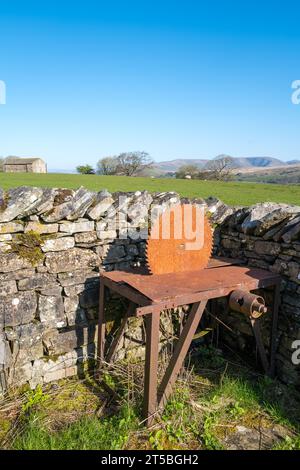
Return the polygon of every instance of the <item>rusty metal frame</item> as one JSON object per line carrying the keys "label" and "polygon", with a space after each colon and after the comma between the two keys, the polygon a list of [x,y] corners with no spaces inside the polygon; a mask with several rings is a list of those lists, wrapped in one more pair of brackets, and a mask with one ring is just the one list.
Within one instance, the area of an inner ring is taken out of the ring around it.
{"label": "rusty metal frame", "polygon": [[206,306],[207,301],[201,301],[193,304],[182,330],[179,339],[176,344],[175,349],[158,390],[158,409],[163,409],[172,391],[173,386],[179,373],[189,349],[191,343]]}
{"label": "rusty metal frame", "polygon": [[273,286],[273,303],[272,308],[271,331],[269,348],[270,352],[270,361],[268,373],[273,378],[275,374],[275,361],[277,345],[277,334],[278,320],[279,312],[280,296],[281,280],[280,277]]}
{"label": "rusty metal frame", "polygon": [[[175,295],[167,299],[159,299],[154,301],[147,297],[135,287],[129,286],[127,273],[115,272],[116,280],[112,279],[111,273],[101,273],[100,283],[98,342],[98,377],[100,377],[101,366],[104,360],[105,344],[105,293],[107,288],[130,300],[129,306],[119,329],[108,351],[106,362],[112,361],[118,345],[129,317],[145,315],[146,339],[146,350],[144,384],[143,414],[145,422],[148,426],[152,424],[155,414],[162,411],[172,391],[172,388],[183,365],[191,343],[204,311],[208,300],[215,299],[229,295],[237,287],[236,282],[232,285],[220,286],[207,290],[192,292],[191,294]],[[250,291],[260,288],[273,287],[274,292],[272,310],[272,323],[269,350],[269,361],[267,356],[261,336],[258,319],[251,322],[262,364],[266,374],[273,376],[275,371],[275,358],[279,300],[280,294],[280,277],[276,274],[261,270],[256,270],[257,275],[243,281],[243,287]],[[192,306],[180,330],[180,335],[169,363],[161,382],[158,387],[159,328],[161,311],[167,308],[174,308],[188,304]],[[224,269],[224,277],[228,271],[228,263],[219,265],[216,260],[212,269],[218,269],[220,275]],[[200,277],[205,275],[205,269],[194,274]],[[146,279],[151,283],[152,276]],[[189,282],[188,274],[185,282]]]}
{"label": "rusty metal frame", "polygon": [[157,387],[158,365],[159,343],[160,312],[156,310],[145,318],[146,328],[146,348],[145,363],[144,386],[143,413],[143,417],[145,418],[147,425],[151,425],[155,414],[157,410]]}
{"label": "rusty metal frame", "polygon": [[130,302],[126,312],[123,318],[116,334],[109,348],[106,359],[106,362],[112,362],[116,353],[118,346],[123,335],[127,324],[128,320],[129,317],[133,316],[136,306],[133,302]]}

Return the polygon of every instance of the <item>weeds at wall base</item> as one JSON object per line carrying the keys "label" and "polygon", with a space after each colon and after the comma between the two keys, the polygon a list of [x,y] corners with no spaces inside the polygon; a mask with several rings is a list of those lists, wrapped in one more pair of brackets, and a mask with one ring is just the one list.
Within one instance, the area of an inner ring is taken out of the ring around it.
{"label": "weeds at wall base", "polygon": [[0,436],[2,448],[25,449],[154,449],[158,450],[177,449],[202,449],[213,450],[235,448],[300,449],[300,397],[299,392],[255,373],[254,369],[246,369],[231,358],[220,355],[214,366],[215,350],[210,348],[210,358],[206,350],[202,362],[197,354],[196,362],[190,357],[190,368],[177,380],[176,388],[163,413],[149,430],[141,424],[141,407],[143,364],[116,364],[107,368],[103,377],[121,398],[117,405],[90,374],[81,379],[68,379],[31,391],[23,391],[12,399],[7,398],[0,404]]}

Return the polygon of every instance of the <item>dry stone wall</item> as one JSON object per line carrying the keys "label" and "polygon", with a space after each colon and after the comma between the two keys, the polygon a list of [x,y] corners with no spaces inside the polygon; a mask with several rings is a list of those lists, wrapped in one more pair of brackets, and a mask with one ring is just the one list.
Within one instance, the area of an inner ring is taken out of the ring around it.
{"label": "dry stone wall", "polygon": [[[123,269],[144,264],[145,229],[150,209],[157,205],[162,208],[180,201],[176,193],[159,193],[151,195],[145,191],[125,194],[121,193],[111,194],[106,190],[95,193],[82,188],[77,190],[51,189],[20,187],[5,192],[0,189],[0,373],[2,388],[15,384],[20,385],[27,382],[33,387],[40,383],[52,381],[78,373],[86,359],[95,357],[97,330],[97,313],[99,289],[99,271],[104,270]],[[139,358],[143,353],[144,334],[142,320],[131,319],[117,357]],[[170,326],[166,317],[164,324],[167,331]],[[119,309],[116,305],[114,313]]]}
{"label": "dry stone wall", "polygon": [[[97,332],[97,313],[99,289],[99,272],[103,270],[124,269],[143,264],[149,214],[154,207],[165,208],[180,201],[177,193],[162,193],[150,194],[146,191],[131,193],[110,193],[105,190],[95,193],[82,188],[75,190],[20,187],[5,192],[0,189],[0,390],[12,385],[29,383],[31,387],[76,374],[82,371],[87,359],[95,356]],[[300,386],[300,365],[292,362],[294,340],[300,340],[300,207],[267,203],[245,208],[229,207],[213,197],[204,201],[199,199],[192,202],[205,203],[215,231],[215,254],[241,258],[248,264],[280,273],[283,277],[278,342],[277,369],[280,379]],[[145,336],[142,319],[131,319],[119,347],[117,358],[135,360],[143,357]],[[224,338],[232,347],[244,350],[252,337],[250,327],[238,316],[231,314],[225,319],[238,334]],[[168,339],[174,332],[170,314],[162,317],[161,345],[168,344]],[[120,302],[112,296],[111,301],[113,314],[118,313]],[[268,321],[263,331],[266,342],[268,334]]]}
{"label": "dry stone wall", "polygon": [[[219,255],[243,259],[247,265],[272,271],[282,276],[282,282],[280,306],[277,355],[276,360],[277,374],[284,382],[300,386],[300,227],[300,207],[285,204],[265,203],[257,204],[251,207],[235,208],[227,206],[220,201],[211,198],[210,203],[211,219],[215,226],[215,253]],[[226,321],[239,334],[230,336],[227,331],[226,339],[230,341],[230,345],[241,350],[246,350],[248,341],[252,338],[252,333],[249,323],[238,314],[231,313]],[[263,319],[264,325],[263,334],[265,345],[268,346],[269,329],[270,325],[267,316]],[[272,294],[265,293],[267,300],[271,302]]]}

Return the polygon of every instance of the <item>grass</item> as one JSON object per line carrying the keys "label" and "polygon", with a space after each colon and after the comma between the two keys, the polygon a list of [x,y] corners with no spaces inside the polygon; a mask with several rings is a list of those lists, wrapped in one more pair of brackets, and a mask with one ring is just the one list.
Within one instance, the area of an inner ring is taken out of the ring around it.
{"label": "grass", "polygon": [[190,180],[168,179],[133,177],[111,176],[85,175],[61,174],[36,174],[16,173],[12,174],[0,173],[0,188],[7,189],[23,185],[49,187],[77,188],[83,186],[94,191],[98,191],[105,188],[112,192],[119,191],[126,191],[147,190],[151,192],[174,191],[178,192],[181,196],[193,198],[198,197],[205,198],[212,195],[219,198],[228,204],[239,205],[249,205],[264,201],[298,204],[300,206],[300,185],[291,185],[263,184],[240,182],[219,182]]}
{"label": "grass", "polygon": [[[141,421],[141,405],[143,364],[115,364],[108,369],[106,375],[110,384],[120,396],[118,403],[112,401],[91,377],[65,380],[34,391],[27,391],[4,400],[0,407],[0,447],[7,449],[50,449],[94,449],[98,450],[139,449],[143,450],[196,449],[216,450],[228,448],[229,444],[239,445],[238,428],[242,426],[251,432],[261,435],[261,440],[255,442],[255,448],[281,449],[288,450],[300,449],[300,395],[296,390],[262,376],[253,370],[214,349],[206,347],[190,358],[190,369],[177,381],[175,390],[167,405],[163,414],[150,429],[146,429]],[[245,449],[254,444],[250,441],[242,443]],[[266,440],[264,436],[271,432],[272,439]]]}
{"label": "grass", "polygon": [[37,413],[30,416],[26,423],[25,431],[16,439],[13,447],[17,450],[78,450],[87,450],[91,449],[96,450],[121,450],[127,442],[129,437],[129,433],[135,431],[137,420],[133,411],[125,405],[119,412],[117,416],[113,416],[101,421],[95,416],[85,416],[68,426],[54,432],[50,432],[44,424],[41,415]]}

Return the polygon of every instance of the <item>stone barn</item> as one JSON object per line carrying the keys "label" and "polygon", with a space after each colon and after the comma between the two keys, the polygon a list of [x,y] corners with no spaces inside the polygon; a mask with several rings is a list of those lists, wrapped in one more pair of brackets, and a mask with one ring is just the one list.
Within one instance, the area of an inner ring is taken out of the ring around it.
{"label": "stone barn", "polygon": [[40,158],[30,158],[12,157],[8,157],[4,160],[3,169],[4,172],[14,172],[47,173],[47,166],[45,162]]}

